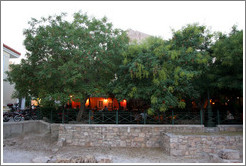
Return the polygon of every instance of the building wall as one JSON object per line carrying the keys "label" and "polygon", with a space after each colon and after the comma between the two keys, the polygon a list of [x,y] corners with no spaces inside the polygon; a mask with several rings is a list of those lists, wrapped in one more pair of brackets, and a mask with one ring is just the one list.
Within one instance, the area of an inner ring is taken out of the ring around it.
{"label": "building wall", "polygon": [[[17,99],[12,99],[12,97],[11,97],[14,91],[14,85],[10,85],[9,82],[3,81],[3,106],[6,107],[8,103],[16,103]],[[3,52],[3,79],[4,79],[8,76],[4,73],[9,70],[9,66],[10,54],[4,51]]]}
{"label": "building wall", "polygon": [[6,77],[5,71],[8,71],[9,64],[9,60],[10,56],[7,52],[3,51],[3,79],[7,78]]}
{"label": "building wall", "polygon": [[140,42],[145,39],[149,37],[150,37],[150,35],[137,31],[130,29],[128,29],[127,32],[128,37],[129,37],[131,42],[135,40],[138,42]]}
{"label": "building wall", "polygon": [[[119,109],[119,104],[116,98],[112,99],[112,98],[94,97],[90,97],[90,101],[89,100],[88,98],[85,104],[86,107],[88,107],[90,102],[90,104],[90,109],[94,111],[97,106],[97,110],[101,110],[104,109],[105,105],[107,107],[109,111],[112,111],[114,109]],[[127,103],[127,101],[125,100],[121,101],[120,102],[120,106],[124,108],[122,109],[126,109]],[[72,101],[72,108],[80,107],[80,102]]]}

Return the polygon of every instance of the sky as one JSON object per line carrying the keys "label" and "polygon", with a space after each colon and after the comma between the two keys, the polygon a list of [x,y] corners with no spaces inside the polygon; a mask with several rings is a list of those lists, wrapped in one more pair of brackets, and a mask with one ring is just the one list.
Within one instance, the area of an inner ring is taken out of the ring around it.
{"label": "sky", "polygon": [[32,17],[37,19],[51,15],[57,15],[63,12],[68,13],[68,18],[72,18],[72,14],[79,11],[85,12],[89,15],[99,19],[106,16],[110,22],[112,22],[115,28],[119,28],[124,30],[131,29],[136,30],[150,35],[162,37],[164,40],[172,38],[172,33],[171,29],[178,30],[187,24],[198,23],[201,25],[206,25],[212,32],[219,31],[225,33],[229,33],[233,25],[237,25],[239,29],[245,30],[245,1],[219,1],[215,2],[211,1],[173,1],[175,2],[167,1],[138,1],[134,2],[130,1],[107,1],[101,2],[93,1],[89,2],[77,1],[15,1],[1,1],[1,44],[5,44],[13,48],[22,54],[21,59],[25,54],[25,48],[23,44],[24,39],[23,30],[29,27],[28,22]]}

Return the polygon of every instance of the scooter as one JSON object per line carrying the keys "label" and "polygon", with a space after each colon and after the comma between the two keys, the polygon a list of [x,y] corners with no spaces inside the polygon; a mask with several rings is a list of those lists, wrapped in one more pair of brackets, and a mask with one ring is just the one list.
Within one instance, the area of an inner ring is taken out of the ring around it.
{"label": "scooter", "polygon": [[16,111],[17,108],[17,104],[15,104],[16,106],[14,109],[13,104],[7,104],[7,106],[11,109],[10,112],[5,112],[3,115],[3,120],[4,122],[8,122],[12,117],[14,121],[21,121],[23,116],[23,115]]}
{"label": "scooter", "polygon": [[31,109],[30,110],[28,109],[24,110],[23,110],[21,114],[23,115],[25,121],[26,120],[32,120],[30,119],[34,120],[37,120],[38,118],[34,111]]}

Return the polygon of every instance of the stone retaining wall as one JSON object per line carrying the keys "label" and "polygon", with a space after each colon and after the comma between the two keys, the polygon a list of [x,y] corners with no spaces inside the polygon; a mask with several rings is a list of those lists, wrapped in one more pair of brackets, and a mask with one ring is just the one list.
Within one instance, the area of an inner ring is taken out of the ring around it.
{"label": "stone retaining wall", "polygon": [[56,140],[58,140],[59,130],[60,124],[50,124],[50,127],[51,137],[55,139]]}
{"label": "stone retaining wall", "polygon": [[40,120],[35,121],[31,121],[32,120],[28,121],[14,122],[9,122],[3,123],[3,138],[7,138],[11,137],[20,136],[24,134],[31,133],[39,133],[50,132],[50,124]]}
{"label": "stone retaining wall", "polygon": [[[73,124],[52,124],[39,120],[37,121],[11,122],[3,123],[3,138],[5,138],[23,135],[29,133],[39,133],[50,132],[52,137],[56,139],[62,145],[66,144],[84,146],[120,147],[162,147],[167,154],[172,155],[180,155],[191,156],[200,153],[200,152],[215,153],[222,149],[236,149],[242,151],[243,145],[243,135],[227,136],[219,135],[210,133],[206,135],[196,135],[196,133],[204,133],[205,129],[203,125],[105,125]],[[216,131],[243,131],[243,125],[221,125],[216,128]],[[170,134],[172,133],[180,133],[178,134]],[[190,136],[185,134],[190,133]]]}
{"label": "stone retaining wall", "polygon": [[195,133],[204,131],[204,125],[95,125],[73,124],[66,124],[64,125],[60,125],[58,142],[61,141],[67,144],[73,145],[86,146],[95,146],[118,147],[160,147],[161,135],[162,132],[184,132]]}
{"label": "stone retaining wall", "polygon": [[224,149],[243,150],[243,135],[235,135],[229,136],[219,135],[185,135],[169,133],[162,133],[161,147],[163,148],[164,152],[165,152],[170,155],[179,156],[194,156],[198,155],[204,152],[217,154],[220,150]]}
{"label": "stone retaining wall", "polygon": [[236,131],[235,132],[239,131],[243,131],[243,125],[219,125],[216,127],[220,130],[218,131],[234,131],[232,132]]}

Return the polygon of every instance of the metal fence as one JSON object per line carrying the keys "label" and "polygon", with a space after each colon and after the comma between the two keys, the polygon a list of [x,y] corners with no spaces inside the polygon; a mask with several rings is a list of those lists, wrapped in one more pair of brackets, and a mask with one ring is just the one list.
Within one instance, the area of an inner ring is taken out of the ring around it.
{"label": "metal fence", "polygon": [[68,123],[70,121],[76,121],[77,113],[78,115],[78,110],[76,109],[57,109],[57,110],[53,108],[47,107],[43,108],[40,108],[36,110],[39,119],[43,119],[45,118],[51,123]]}
{"label": "metal fence", "polygon": [[216,124],[220,125],[221,124],[243,124],[243,114],[242,112],[240,113],[236,113],[238,112],[233,113],[232,115],[232,112],[230,117],[228,117],[228,113],[224,111],[216,110]]}
{"label": "metal fence", "polygon": [[[148,115],[146,110],[144,111],[127,111],[123,110],[107,111],[106,112],[102,111],[98,111],[86,110],[83,115],[82,119],[82,123],[93,124],[173,124],[171,125],[180,124],[202,124],[200,125],[206,124],[207,118],[207,111],[191,110],[183,109],[185,110],[169,110],[165,112],[157,112],[153,115]],[[36,111],[39,119],[47,118],[48,121],[52,123],[70,123],[75,122],[78,113],[78,109],[57,109],[51,108],[45,107],[47,108],[40,108]],[[233,119],[228,120],[224,112],[216,111],[218,112],[213,112],[213,120],[215,124],[242,124],[243,122],[241,117],[237,116]]]}
{"label": "metal fence", "polygon": [[148,115],[145,111],[139,112],[116,110],[117,111],[107,112],[97,112],[89,111],[89,124],[203,124],[203,120],[202,116],[204,116],[199,112],[197,112],[193,111],[193,112],[185,110],[186,111],[175,110],[171,110],[164,113],[159,112],[153,115]]}

